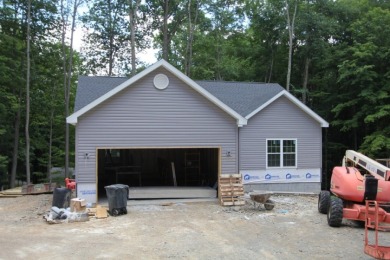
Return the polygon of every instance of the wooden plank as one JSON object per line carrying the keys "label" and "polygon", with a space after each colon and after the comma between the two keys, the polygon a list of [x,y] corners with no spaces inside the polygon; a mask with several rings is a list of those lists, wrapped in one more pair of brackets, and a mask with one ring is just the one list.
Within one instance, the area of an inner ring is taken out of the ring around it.
{"label": "wooden plank", "polygon": [[107,208],[103,207],[99,205],[98,205],[96,209],[96,218],[100,219],[103,218],[107,218],[108,216]]}
{"label": "wooden plank", "polygon": [[177,187],[177,182],[176,178],[175,167],[174,162],[171,162],[172,174],[173,179],[174,187]]}
{"label": "wooden plank", "polygon": [[240,178],[225,178],[221,177],[220,179],[223,181],[230,181],[231,180],[235,181],[239,181],[242,179]]}
{"label": "wooden plank", "polygon": [[97,209],[95,208],[87,208],[87,212],[89,216],[96,216]]}
{"label": "wooden plank", "polygon": [[221,184],[221,187],[243,187],[242,183],[227,183],[225,184]]}
{"label": "wooden plank", "polygon": [[0,198],[12,198],[21,197],[24,195],[14,194],[0,194]]}
{"label": "wooden plank", "polygon": [[222,183],[218,183],[222,186],[220,187],[224,186],[228,186],[235,185],[235,186],[242,185],[242,183],[240,182],[220,182]]}
{"label": "wooden plank", "polygon": [[0,194],[7,195],[22,195],[22,187],[17,187],[15,188],[9,189],[1,191]]}
{"label": "wooden plank", "polygon": [[229,189],[228,187],[225,187],[221,188],[221,191],[232,191],[230,190],[239,191],[244,191],[244,188],[242,187],[232,187]]}
{"label": "wooden plank", "polygon": [[235,201],[242,200],[242,198],[240,197],[226,197],[225,196],[224,201]]}
{"label": "wooden plank", "polygon": [[239,197],[244,196],[244,193],[224,193],[226,194],[221,194],[222,199],[223,198],[234,197]]}
{"label": "wooden plank", "polygon": [[222,197],[224,194],[242,194],[240,193],[244,194],[244,191],[242,190],[225,190],[227,191],[222,191],[221,193]]}
{"label": "wooden plank", "polygon": [[241,174],[221,174],[221,178],[241,178]]}
{"label": "wooden plank", "polygon": [[245,201],[235,201],[233,202],[222,202],[222,205],[225,206],[236,206],[245,205]]}
{"label": "wooden plank", "polygon": [[239,194],[240,193],[244,193],[244,191],[239,191],[229,190],[231,191],[228,190],[226,191],[221,192],[219,193],[223,196],[225,194],[231,194],[235,193]]}
{"label": "wooden plank", "polygon": [[235,199],[231,200],[225,200],[224,202],[238,203],[242,202],[241,201],[245,202],[246,201]]}

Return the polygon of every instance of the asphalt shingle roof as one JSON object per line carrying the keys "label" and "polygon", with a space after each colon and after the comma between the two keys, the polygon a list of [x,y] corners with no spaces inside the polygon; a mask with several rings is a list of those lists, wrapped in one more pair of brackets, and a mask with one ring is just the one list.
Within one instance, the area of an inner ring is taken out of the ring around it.
{"label": "asphalt shingle roof", "polygon": [[[244,117],[251,113],[284,89],[278,84],[266,83],[240,82],[216,81],[197,81],[195,82],[232,109]],[[80,76],[78,80],[78,86],[76,96],[74,112],[77,111],[126,81],[129,78],[123,77]]]}
{"label": "asphalt shingle roof", "polygon": [[75,112],[97,99],[124,82],[129,79],[125,77],[115,77],[93,76],[79,76],[78,81],[78,87],[77,87],[74,111]]}
{"label": "asphalt shingle roof", "polygon": [[201,86],[224,103],[231,108],[244,117],[248,115],[255,110],[268,101],[273,97],[283,90],[283,89],[280,85],[271,83],[238,82],[216,81],[196,81],[197,84]]}

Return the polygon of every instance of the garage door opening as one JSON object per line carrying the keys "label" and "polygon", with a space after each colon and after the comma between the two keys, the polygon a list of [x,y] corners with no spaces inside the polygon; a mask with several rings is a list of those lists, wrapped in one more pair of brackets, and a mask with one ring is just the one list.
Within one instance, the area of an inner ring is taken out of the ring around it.
{"label": "garage door opening", "polygon": [[210,197],[216,197],[216,186],[220,165],[220,155],[219,148],[160,148],[158,149],[98,149],[98,163],[97,167],[98,187],[98,194],[99,198],[105,195],[105,186],[117,183],[126,184],[130,187],[130,193],[129,197],[137,199],[145,198],[173,198]]}

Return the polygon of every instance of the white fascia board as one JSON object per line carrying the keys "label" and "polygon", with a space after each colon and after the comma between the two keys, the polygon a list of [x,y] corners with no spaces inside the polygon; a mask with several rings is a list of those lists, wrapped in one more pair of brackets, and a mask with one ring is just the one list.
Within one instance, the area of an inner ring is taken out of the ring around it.
{"label": "white fascia board", "polygon": [[281,92],[276,95],[271,99],[254,111],[245,117],[248,120],[253,116],[273,102],[277,99],[282,96],[284,96],[296,105],[310,116],[315,120],[320,123],[321,127],[329,127],[329,123],[304,104],[291,94],[285,90],[282,90]]}
{"label": "white fascia board", "polygon": [[203,96],[226,112],[237,120],[237,125],[240,127],[247,124],[247,119],[243,117],[222,102],[188,77],[166,61],[162,59],[161,60],[152,65],[123,83],[113,89],[81,109],[71,115],[67,119],[67,123],[75,125],[78,121],[78,117],[82,115],[95,107],[106,100],[145,76],[161,66],[163,67],[190,86]]}

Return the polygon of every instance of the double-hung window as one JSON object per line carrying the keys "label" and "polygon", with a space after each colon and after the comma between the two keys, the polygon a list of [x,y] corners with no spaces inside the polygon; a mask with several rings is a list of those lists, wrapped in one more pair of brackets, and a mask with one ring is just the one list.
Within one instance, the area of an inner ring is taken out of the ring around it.
{"label": "double-hung window", "polygon": [[274,168],[293,167],[297,167],[297,139],[267,139],[267,168]]}

